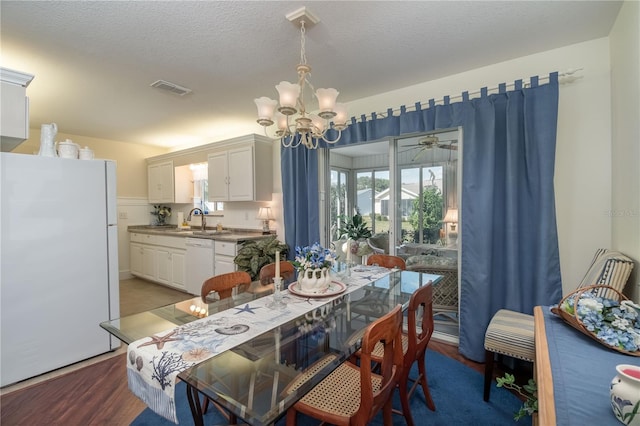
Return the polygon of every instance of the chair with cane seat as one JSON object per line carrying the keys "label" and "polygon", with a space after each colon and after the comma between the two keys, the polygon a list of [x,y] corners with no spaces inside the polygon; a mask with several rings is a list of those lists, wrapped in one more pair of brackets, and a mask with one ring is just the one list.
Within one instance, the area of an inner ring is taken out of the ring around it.
{"label": "chair with cane seat", "polygon": [[[259,275],[259,280],[262,285],[268,285],[273,283],[273,279],[275,276],[275,269],[276,263],[274,262],[263,266],[260,270]],[[295,267],[291,262],[287,261],[280,261],[280,274],[284,281],[289,280],[294,277],[295,273]]]}
{"label": "chair with cane seat", "polygon": [[367,265],[378,265],[387,268],[397,268],[402,270],[406,270],[406,265],[405,260],[400,257],[391,255],[381,254],[372,254],[367,259]]}
{"label": "chair with cane seat", "polygon": [[[499,309],[491,320],[486,330],[484,343],[485,351],[485,366],[484,389],[483,397],[485,401],[489,401],[492,380],[495,354],[504,355],[530,362],[535,362],[534,327],[534,316],[505,309]],[[592,285],[604,285],[612,287],[621,292],[624,288],[633,268],[633,260],[619,252],[606,249],[598,249],[586,274],[577,288],[581,288]]]}
{"label": "chair with cane seat", "polygon": [[[434,330],[433,307],[433,286],[430,282],[415,291],[411,297],[407,311],[407,329],[402,333],[403,359],[403,371],[398,386],[402,408],[402,412],[396,412],[404,416],[408,426],[413,426],[414,422],[410,410],[409,401],[419,384],[422,388],[427,405],[430,410],[435,411],[436,408],[430,393],[426,372],[425,363],[426,349]],[[381,345],[376,345],[370,359],[375,363],[380,362],[383,355],[383,349]],[[419,373],[417,378],[413,379],[409,377],[410,370],[416,361]],[[360,358],[360,351],[354,355]],[[411,381],[411,388],[407,389]]]}
{"label": "chair with cane seat", "polygon": [[[347,361],[341,364],[290,408],[287,412],[286,422],[287,426],[295,426],[298,412],[302,413],[319,420],[336,425],[364,425],[370,422],[380,410],[383,410],[385,424],[392,424],[392,393],[398,383],[402,368],[402,346],[401,337],[402,315],[401,305],[398,305],[390,312],[367,326],[362,339],[361,354],[362,364],[358,366]],[[378,375],[372,371],[371,355],[377,343],[383,344],[384,352]]]}
{"label": "chair with cane seat", "polygon": [[211,277],[204,282],[201,288],[201,298],[205,303],[207,300],[207,295],[212,292],[217,292],[221,300],[232,296],[233,288],[242,285],[250,285],[251,281],[251,277],[247,272],[241,271],[236,271]]}
{"label": "chair with cane seat", "polygon": [[[201,288],[201,298],[203,302],[207,303],[207,296],[212,292],[216,292],[221,300],[232,296],[233,288],[244,285],[248,286],[251,282],[251,277],[247,272],[241,271],[237,271],[211,277],[204,282]],[[211,401],[221,413],[232,423],[236,423],[236,417],[227,413],[227,411],[214,401]],[[204,396],[203,412],[206,413],[210,399]]]}

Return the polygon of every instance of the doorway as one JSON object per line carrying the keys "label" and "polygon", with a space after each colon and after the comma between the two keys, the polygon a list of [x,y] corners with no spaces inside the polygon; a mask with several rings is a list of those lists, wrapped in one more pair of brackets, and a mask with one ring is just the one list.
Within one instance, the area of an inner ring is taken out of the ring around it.
{"label": "doorway", "polygon": [[407,263],[407,268],[444,276],[442,280],[434,289],[434,318],[436,325],[434,336],[454,343],[458,342],[459,252],[458,224],[459,188],[461,169],[458,165],[462,148],[462,129],[451,129],[446,131],[392,139],[370,143],[331,148],[323,157],[329,180],[323,184],[330,190],[330,196],[325,198],[326,223],[324,229],[328,244],[337,239],[335,230],[340,228],[340,216],[348,216],[357,209],[374,234],[387,234],[389,244],[385,252],[403,257]]}

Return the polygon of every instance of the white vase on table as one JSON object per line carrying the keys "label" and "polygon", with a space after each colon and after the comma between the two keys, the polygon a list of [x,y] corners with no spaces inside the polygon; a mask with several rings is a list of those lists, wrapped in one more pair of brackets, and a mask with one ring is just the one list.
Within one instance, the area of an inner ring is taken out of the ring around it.
{"label": "white vase on table", "polygon": [[619,421],[626,425],[633,426],[640,426],[640,366],[627,364],[616,365],[617,374],[613,379],[610,386],[610,392],[611,404],[614,414]]}
{"label": "white vase on table", "polygon": [[321,293],[327,290],[331,282],[330,269],[325,267],[325,268],[306,269],[298,273],[298,283],[301,291],[305,293],[314,294]]}

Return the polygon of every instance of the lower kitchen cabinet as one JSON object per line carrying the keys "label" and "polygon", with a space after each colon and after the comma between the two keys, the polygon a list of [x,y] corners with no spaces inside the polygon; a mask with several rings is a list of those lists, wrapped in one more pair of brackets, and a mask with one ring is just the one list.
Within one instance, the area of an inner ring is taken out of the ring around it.
{"label": "lower kitchen cabinet", "polygon": [[178,237],[155,236],[153,235],[131,233],[130,254],[130,271],[132,275],[182,290],[185,290],[185,259],[186,249],[184,243],[184,238]]}
{"label": "lower kitchen cabinet", "polygon": [[237,271],[237,267],[234,261],[237,249],[237,244],[230,242],[216,240],[215,242],[214,269],[216,275]]}

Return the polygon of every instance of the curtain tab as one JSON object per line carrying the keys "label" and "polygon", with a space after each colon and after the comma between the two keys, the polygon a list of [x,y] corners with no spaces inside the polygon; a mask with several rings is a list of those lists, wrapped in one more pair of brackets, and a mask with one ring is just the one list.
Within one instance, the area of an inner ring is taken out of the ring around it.
{"label": "curtain tab", "polygon": [[450,96],[444,96],[443,101],[444,105],[449,105],[450,101]]}
{"label": "curtain tab", "polygon": [[389,117],[393,117],[393,110],[392,108],[388,108],[387,111],[387,116]]}
{"label": "curtain tab", "polygon": [[420,111],[421,109],[421,104],[420,102],[416,102],[415,105],[415,109],[416,111]]}
{"label": "curtain tab", "polygon": [[549,74],[549,83],[553,83],[556,84],[558,83],[558,77],[559,75],[557,71]]}
{"label": "curtain tab", "polygon": [[406,113],[406,107],[405,105],[401,105],[400,108],[400,114],[402,115]]}
{"label": "curtain tab", "polygon": [[462,100],[465,102],[469,101],[469,95],[468,91],[466,91],[462,93]]}
{"label": "curtain tab", "polygon": [[434,108],[435,106],[435,101],[434,99],[430,99],[429,102],[429,108]]}
{"label": "curtain tab", "polygon": [[523,86],[523,83],[521,79],[514,81],[514,89],[517,90],[522,90]]}
{"label": "curtain tab", "polygon": [[500,83],[498,87],[499,93],[502,94],[506,93],[506,83]]}
{"label": "curtain tab", "polygon": [[480,90],[481,98],[486,98],[488,94],[488,88],[486,87],[482,87]]}
{"label": "curtain tab", "polygon": [[531,87],[537,87],[539,83],[539,77],[537,76],[532,76],[530,79],[530,83]]}
{"label": "curtain tab", "polygon": [[372,112],[371,114],[371,118],[374,122],[377,118],[377,114],[376,112]]}

